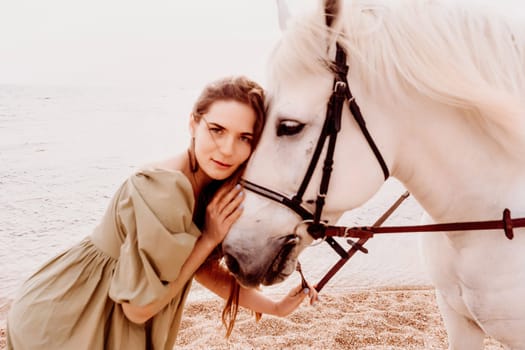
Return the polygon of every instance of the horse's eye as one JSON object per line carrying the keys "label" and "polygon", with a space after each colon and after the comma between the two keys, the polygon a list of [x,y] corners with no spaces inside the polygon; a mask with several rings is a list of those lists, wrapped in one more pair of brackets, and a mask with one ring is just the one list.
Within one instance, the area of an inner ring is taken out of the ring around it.
{"label": "horse's eye", "polygon": [[298,133],[304,128],[305,124],[299,122],[294,120],[283,120],[279,122],[277,129],[277,136],[281,136],[286,135],[288,136],[297,134]]}

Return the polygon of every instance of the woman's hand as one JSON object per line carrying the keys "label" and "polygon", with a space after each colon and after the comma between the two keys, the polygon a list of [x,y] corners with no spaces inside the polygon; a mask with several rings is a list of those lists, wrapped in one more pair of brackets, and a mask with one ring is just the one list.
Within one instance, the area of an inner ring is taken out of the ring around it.
{"label": "woman's hand", "polygon": [[310,304],[313,305],[318,299],[318,294],[315,288],[308,284],[308,287],[304,287],[303,284],[299,284],[298,286],[290,290],[290,291],[281,301],[277,302],[276,309],[276,316],[284,317],[288,315],[294,311],[302,302],[307,296],[310,298]]}
{"label": "woman's hand", "polygon": [[215,246],[222,242],[228,232],[233,224],[240,216],[242,212],[242,208],[241,204],[244,198],[244,193],[240,185],[238,184],[234,186],[223,186],[217,191],[212,200],[208,205],[206,210],[205,227],[203,231],[203,238],[210,241]]}

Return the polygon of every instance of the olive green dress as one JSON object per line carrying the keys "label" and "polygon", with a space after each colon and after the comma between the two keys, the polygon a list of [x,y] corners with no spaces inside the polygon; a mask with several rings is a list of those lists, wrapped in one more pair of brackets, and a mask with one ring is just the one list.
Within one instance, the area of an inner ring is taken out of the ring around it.
{"label": "olive green dress", "polygon": [[120,303],[125,302],[141,306],[149,303],[167,293],[167,283],[176,279],[183,264],[192,250],[200,232],[192,221],[194,198],[190,181],[180,172],[161,170],[143,170],[130,177],[121,187],[112,200],[101,222],[91,235],[75,246],[51,260],[25,282],[11,307],[7,320],[8,336],[8,349],[69,349],[73,350],[118,349],[172,349],[176,339],[185,300],[191,284],[189,279],[179,295],[172,300],[167,306],[145,324],[136,324],[129,321],[124,314]]}

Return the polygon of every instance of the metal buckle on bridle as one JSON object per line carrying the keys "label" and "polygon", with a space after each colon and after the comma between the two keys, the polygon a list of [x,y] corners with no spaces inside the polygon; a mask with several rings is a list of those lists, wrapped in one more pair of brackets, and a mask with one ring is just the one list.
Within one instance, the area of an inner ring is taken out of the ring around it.
{"label": "metal buckle on bridle", "polygon": [[350,227],[346,227],[342,236],[340,237],[346,238],[346,241],[349,245],[365,254],[368,254],[368,249],[366,248],[361,244],[357,241],[355,241],[349,237],[352,237],[350,233],[351,230],[352,232],[352,228]]}
{"label": "metal buckle on bridle", "polygon": [[[326,223],[315,223],[313,219],[307,219],[300,222],[294,227],[293,234],[298,235],[299,229],[303,226],[305,226],[304,230],[315,239],[309,246],[316,246],[325,241],[327,237],[324,233],[324,228],[326,227]],[[322,234],[316,234],[316,232],[323,232]]]}

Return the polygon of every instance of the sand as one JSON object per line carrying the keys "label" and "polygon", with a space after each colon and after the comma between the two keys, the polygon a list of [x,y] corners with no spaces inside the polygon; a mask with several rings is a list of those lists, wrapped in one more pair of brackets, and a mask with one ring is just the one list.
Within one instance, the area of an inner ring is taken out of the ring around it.
{"label": "sand", "polygon": [[[265,315],[257,322],[252,314],[244,309],[240,309],[234,331],[229,339],[225,339],[225,331],[219,320],[223,304],[221,300],[215,299],[190,302],[186,306],[181,328],[175,349],[334,349],[447,349],[446,333],[435,300],[434,291],[431,287],[403,286],[350,292],[341,294],[321,294],[321,300],[312,306],[305,302],[293,313],[287,317],[281,318]],[[10,303],[5,299],[0,301],[0,349],[5,349],[5,317]],[[498,343],[488,337],[485,341],[485,349],[504,349]]]}
{"label": "sand", "polygon": [[182,348],[191,349],[212,347],[218,349],[274,349],[278,348],[295,349],[363,349],[367,348],[382,349],[446,349],[446,335],[438,312],[434,302],[433,291],[429,289],[404,289],[400,290],[388,289],[357,292],[338,295],[322,295],[322,301],[311,307],[306,303],[290,316],[285,318],[265,316],[256,324],[250,312],[243,312],[239,318],[236,328],[228,341],[223,338],[224,331],[212,320],[205,322],[203,308],[212,309],[211,314],[219,313],[221,305],[214,302],[194,304],[189,307],[178,344]]}

